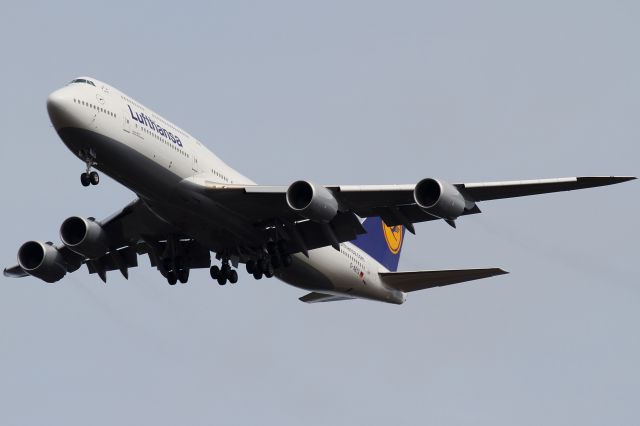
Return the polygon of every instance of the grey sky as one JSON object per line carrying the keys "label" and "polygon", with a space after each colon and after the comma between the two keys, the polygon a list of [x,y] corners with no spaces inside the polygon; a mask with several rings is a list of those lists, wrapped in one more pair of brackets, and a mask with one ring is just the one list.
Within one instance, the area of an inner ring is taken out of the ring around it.
{"label": "grey sky", "polygon": [[[84,166],[58,141],[45,110],[46,95],[77,75],[91,75],[114,85],[194,134],[230,164],[260,183],[287,184],[302,177],[323,183],[411,183],[431,175],[455,182],[608,174],[639,175],[640,105],[640,3],[632,1],[347,2],[229,2],[205,6],[180,2],[71,2],[7,3],[0,14],[1,78],[3,233],[0,260],[12,265],[18,246],[28,239],[57,240],[59,224],[70,215],[106,217],[135,196],[104,176],[100,187],[82,188],[78,177]],[[609,188],[481,204],[484,214],[461,219],[457,231],[440,222],[418,225],[418,235],[407,238],[400,266],[401,270],[502,266],[511,275],[413,294],[403,307],[360,301],[309,306],[296,301],[304,293],[274,280],[254,282],[243,272],[237,285],[220,289],[203,270],[192,273],[190,285],[170,287],[145,258],[127,281],[111,273],[107,287],[84,269],[51,286],[34,279],[0,279],[0,423],[4,425],[256,424],[627,425],[638,424],[640,288],[637,277],[640,185],[636,182]]]}

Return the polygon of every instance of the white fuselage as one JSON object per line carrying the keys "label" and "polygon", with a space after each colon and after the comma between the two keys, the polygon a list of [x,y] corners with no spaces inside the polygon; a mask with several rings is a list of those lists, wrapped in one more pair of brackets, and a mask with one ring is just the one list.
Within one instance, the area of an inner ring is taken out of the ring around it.
{"label": "white fuselage", "polygon": [[[222,205],[204,203],[192,194],[188,182],[205,181],[219,186],[250,185],[255,183],[226,164],[198,140],[153,111],[114,88],[93,78],[86,78],[87,82],[72,83],[52,93],[48,99],[48,107],[52,122],[63,141],[74,154],[84,160],[89,153],[97,162],[95,167],[134,191],[156,215],[213,251],[218,251],[220,242],[231,232],[236,237],[250,239],[255,237],[251,224],[244,222]],[[330,247],[309,251],[309,257],[296,253],[292,266],[277,271],[276,276],[289,284],[312,291],[341,296],[358,297],[394,303],[403,303],[404,293],[386,287],[377,273],[387,270],[366,253],[351,243],[341,243],[340,252]]]}

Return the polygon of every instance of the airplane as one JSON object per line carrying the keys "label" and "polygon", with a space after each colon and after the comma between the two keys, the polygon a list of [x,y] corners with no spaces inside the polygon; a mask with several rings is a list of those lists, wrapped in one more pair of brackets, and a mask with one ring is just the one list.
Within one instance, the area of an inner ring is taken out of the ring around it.
{"label": "airplane", "polygon": [[48,114],[57,134],[70,151],[86,164],[80,183],[86,187],[99,184],[98,169],[138,195],[134,201],[104,220],[74,216],[63,221],[60,230],[61,245],[38,241],[26,241],[17,252],[18,264],[3,270],[6,277],[35,277],[48,283],[55,283],[84,265],[106,283],[107,272],[118,270],[128,279],[129,269],[138,266],[138,255],[145,255],[170,284],[187,283],[191,269],[208,268],[212,278],[221,285],[238,282],[237,268],[242,263],[255,279],[276,277],[284,282],[310,292],[299,299],[308,303],[361,299],[402,304],[409,292],[507,274],[501,268],[415,271],[397,271],[406,230],[415,235],[415,223],[442,220],[455,228],[458,217],[481,213],[478,203],[491,200],[581,189],[615,184],[636,179],[629,176],[595,176],[534,180],[452,184],[429,176],[415,184],[399,185],[321,185],[305,180],[296,180],[288,186],[260,186],[226,164],[195,137],[119,90],[92,77],[78,77],[46,98]]}

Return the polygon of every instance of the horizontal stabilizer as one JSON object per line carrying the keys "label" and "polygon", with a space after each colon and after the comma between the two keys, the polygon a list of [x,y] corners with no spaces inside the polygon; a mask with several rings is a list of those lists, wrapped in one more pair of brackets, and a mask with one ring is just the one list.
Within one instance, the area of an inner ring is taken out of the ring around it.
{"label": "horizontal stabilizer", "polygon": [[395,272],[384,272],[379,274],[383,282],[388,286],[404,292],[409,292],[475,280],[509,273],[499,268],[490,268],[488,269],[443,270],[429,271]]}
{"label": "horizontal stabilizer", "polygon": [[316,292],[312,292],[298,299],[301,301],[308,303],[330,302],[334,301],[351,300],[354,298],[350,297],[338,296]]}

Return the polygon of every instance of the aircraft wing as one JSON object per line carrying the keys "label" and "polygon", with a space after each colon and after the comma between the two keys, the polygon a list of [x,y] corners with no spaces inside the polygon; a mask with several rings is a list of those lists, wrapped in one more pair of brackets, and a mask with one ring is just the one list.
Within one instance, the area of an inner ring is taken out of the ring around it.
{"label": "aircraft wing", "polygon": [[[162,254],[167,236],[175,234],[176,230],[170,225],[162,221],[149,211],[145,204],[140,200],[135,200],[124,208],[99,223],[104,231],[108,241],[108,252],[101,257],[90,259],[74,252],[63,245],[55,247],[61,255],[61,267],[67,272],[73,272],[86,263],[89,273],[97,273],[102,280],[106,282],[106,271],[119,270],[124,276],[128,278],[128,269],[137,266],[137,254],[148,254],[153,266],[161,266],[158,258]],[[14,278],[23,277],[29,275],[18,265],[7,267],[4,271],[5,276]],[[210,253],[206,250],[207,259]]]}
{"label": "aircraft wing", "polygon": [[[403,225],[411,232],[415,232],[412,224],[441,218],[417,205],[414,197],[415,183],[407,185],[326,185],[321,187],[329,190],[340,206],[339,214],[354,214],[362,218],[374,216],[380,216],[388,226]],[[230,211],[259,227],[274,223],[293,224],[306,219],[289,207],[286,200],[287,186],[239,185],[222,185],[204,177],[190,180],[190,184],[195,184],[206,196],[221,204]],[[466,205],[461,215],[475,214],[481,212],[476,203],[483,201],[589,188],[615,184],[635,179],[634,177],[609,176],[610,177],[574,177],[554,179],[469,183],[458,183],[452,184],[464,198]],[[350,240],[338,238],[339,242]],[[325,240],[323,245],[330,245]]]}

